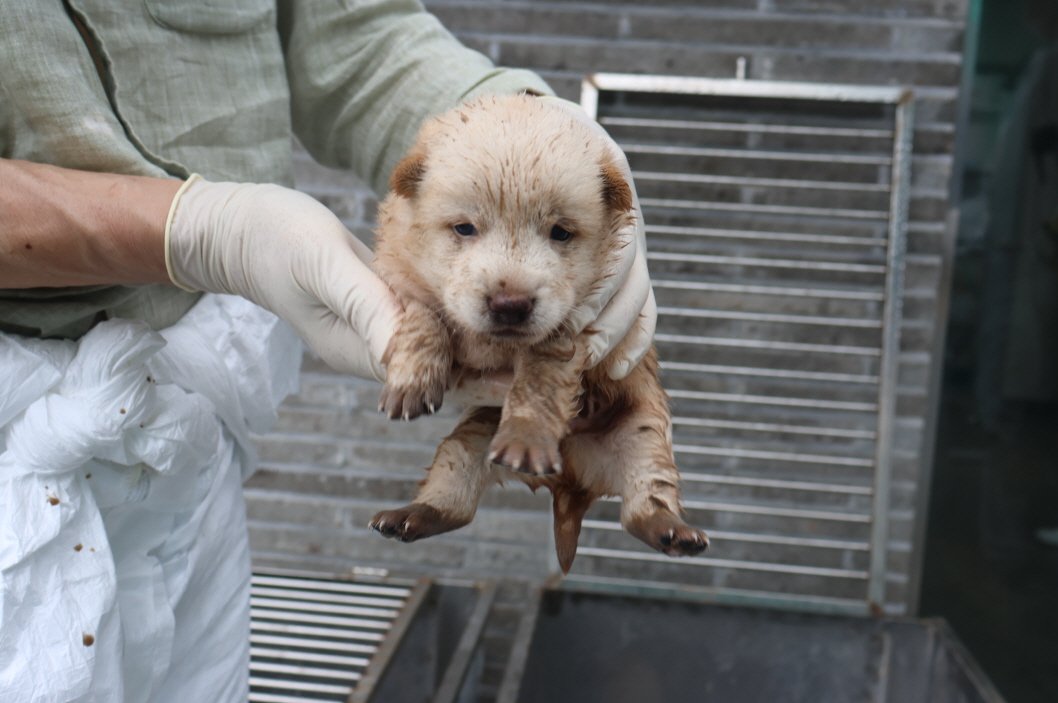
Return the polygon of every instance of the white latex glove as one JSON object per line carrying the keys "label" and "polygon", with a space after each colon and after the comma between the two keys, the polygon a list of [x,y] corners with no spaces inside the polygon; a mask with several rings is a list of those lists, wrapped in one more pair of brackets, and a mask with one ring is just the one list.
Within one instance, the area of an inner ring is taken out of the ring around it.
{"label": "white latex glove", "polygon": [[337,371],[382,381],[385,371],[380,361],[403,311],[389,287],[369,268],[373,255],[369,248],[353,236],[327,208],[308,195],[275,185],[211,183],[194,174],[174,197],[166,228],[166,267],[173,283],[186,290],[240,295],[269,310],[291,325],[305,342]]}
{"label": "white latex glove", "polygon": [[[623,152],[598,122],[588,116],[580,106],[564,99],[543,95],[540,100],[547,100],[567,111],[576,119],[590,128],[608,144],[615,163],[621,171],[632,192],[635,215],[634,224],[625,229],[621,234],[629,240],[629,245],[622,249],[614,274],[607,279],[596,295],[592,296],[574,311],[573,322],[575,329],[581,330],[589,326],[598,332],[589,336],[591,359],[593,365],[605,358],[628,334],[634,335],[623,349],[623,356],[610,368],[610,376],[616,379],[624,378],[650,350],[656,325],[657,309],[650,283],[646,259],[646,242],[642,213],[628,161]],[[634,325],[641,315],[643,323]]]}

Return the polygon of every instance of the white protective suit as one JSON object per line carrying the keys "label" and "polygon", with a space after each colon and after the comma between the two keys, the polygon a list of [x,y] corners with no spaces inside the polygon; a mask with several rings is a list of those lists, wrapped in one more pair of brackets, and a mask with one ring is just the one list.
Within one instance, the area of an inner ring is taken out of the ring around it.
{"label": "white protective suit", "polygon": [[188,703],[247,700],[250,560],[241,482],[256,468],[249,432],[265,430],[274,419],[278,402],[296,389],[302,344],[287,326],[270,313],[237,296],[206,295],[179,323],[156,333],[141,321],[116,319],[100,323],[79,341],[33,339],[0,333],[0,700],[4,703],[48,701],[168,701]]}

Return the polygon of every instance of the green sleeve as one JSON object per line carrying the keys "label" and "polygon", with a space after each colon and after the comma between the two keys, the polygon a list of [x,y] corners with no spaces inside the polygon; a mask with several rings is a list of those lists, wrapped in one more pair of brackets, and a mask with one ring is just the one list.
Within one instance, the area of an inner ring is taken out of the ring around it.
{"label": "green sleeve", "polygon": [[513,93],[527,90],[541,94],[553,94],[548,85],[531,71],[497,68],[486,57],[461,45],[417,0],[288,0],[281,4],[279,22],[291,95],[294,132],[314,158],[326,166],[351,169],[367,181],[378,194],[386,193],[390,172],[410,146],[423,120],[479,93]]}

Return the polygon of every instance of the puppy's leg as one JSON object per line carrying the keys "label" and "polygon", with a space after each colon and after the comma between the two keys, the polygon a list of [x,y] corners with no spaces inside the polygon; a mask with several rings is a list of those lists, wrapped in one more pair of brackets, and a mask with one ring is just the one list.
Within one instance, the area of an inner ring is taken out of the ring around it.
{"label": "puppy's leg", "polygon": [[619,382],[618,407],[603,415],[604,425],[596,432],[591,430],[571,436],[566,445],[578,470],[581,483],[596,494],[619,494],[622,498],[621,523],[627,531],[650,546],[671,556],[699,554],[708,547],[708,539],[705,533],[686,524],[681,516],[678,471],[674,463],[671,434],[671,420],[666,397],[657,379],[655,368],[656,358],[652,352],[627,378]]}
{"label": "puppy's leg", "polygon": [[634,446],[629,448],[637,457],[627,465],[622,494],[621,522],[627,531],[650,546],[671,556],[692,555],[700,553],[708,547],[708,538],[705,533],[686,524],[681,516],[679,486],[679,474],[674,462],[671,433],[671,418],[664,393],[655,374],[649,371],[647,364],[641,364],[626,380],[640,392],[639,402],[622,429]]}
{"label": "puppy's leg", "polygon": [[565,359],[554,355],[530,353],[524,354],[517,360],[511,389],[507,394],[499,427],[489,449],[489,461],[518,471],[538,475],[552,474],[561,471],[560,441],[568,434],[568,421],[575,415],[576,399],[581,387],[580,379],[585,357],[585,352],[574,352],[571,359],[568,353]]}
{"label": "puppy's leg", "polygon": [[386,365],[386,382],[379,399],[379,410],[392,419],[412,419],[424,413],[432,413],[440,408],[452,369],[451,339],[443,323],[425,304],[411,300],[406,306],[401,325],[391,340],[383,360]]}
{"label": "puppy's leg", "polygon": [[395,510],[382,511],[372,518],[369,526],[386,536],[409,542],[459,528],[471,522],[476,511],[481,495],[489,481],[491,469],[484,459],[490,440],[498,425],[500,413],[499,408],[468,408],[455,431],[440,444],[426,478],[420,484],[420,489],[413,503]]}

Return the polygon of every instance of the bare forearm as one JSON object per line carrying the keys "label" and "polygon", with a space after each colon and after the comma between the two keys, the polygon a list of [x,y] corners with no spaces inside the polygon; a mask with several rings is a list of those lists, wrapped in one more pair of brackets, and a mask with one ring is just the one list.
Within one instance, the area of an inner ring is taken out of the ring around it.
{"label": "bare forearm", "polygon": [[170,204],[181,185],[181,181],[78,171],[22,161],[0,159],[0,288],[56,287],[99,284],[169,283],[164,256],[164,228]]}

